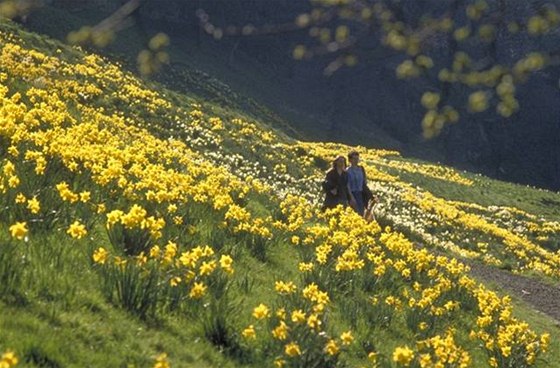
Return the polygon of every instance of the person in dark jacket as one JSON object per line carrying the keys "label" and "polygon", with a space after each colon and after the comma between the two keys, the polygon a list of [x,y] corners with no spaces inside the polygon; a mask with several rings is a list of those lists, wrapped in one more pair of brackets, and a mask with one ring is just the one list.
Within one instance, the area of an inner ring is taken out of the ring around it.
{"label": "person in dark jacket", "polygon": [[332,162],[332,168],[327,171],[325,179],[323,182],[323,190],[325,193],[325,199],[322,208],[324,211],[328,208],[333,208],[339,205],[347,206],[350,196],[348,189],[348,175],[345,170],[346,166],[346,160],[343,156],[339,156]]}
{"label": "person in dark jacket", "polygon": [[360,159],[358,151],[352,151],[348,154],[348,158],[351,165],[346,170],[348,176],[349,198],[351,206],[360,216],[364,216],[365,210],[368,203],[373,197],[373,196],[367,185],[367,179],[364,167],[359,164]]}

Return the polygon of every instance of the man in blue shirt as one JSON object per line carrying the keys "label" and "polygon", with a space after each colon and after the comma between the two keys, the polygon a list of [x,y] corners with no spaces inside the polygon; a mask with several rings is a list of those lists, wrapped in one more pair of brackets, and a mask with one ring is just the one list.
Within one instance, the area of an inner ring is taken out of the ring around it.
{"label": "man in blue shirt", "polygon": [[360,159],[358,151],[351,151],[348,155],[348,157],[350,164],[346,171],[348,175],[348,184],[350,195],[350,204],[360,216],[364,216],[365,206],[367,202],[368,198],[371,194],[367,188],[367,180],[364,168],[358,164]]}

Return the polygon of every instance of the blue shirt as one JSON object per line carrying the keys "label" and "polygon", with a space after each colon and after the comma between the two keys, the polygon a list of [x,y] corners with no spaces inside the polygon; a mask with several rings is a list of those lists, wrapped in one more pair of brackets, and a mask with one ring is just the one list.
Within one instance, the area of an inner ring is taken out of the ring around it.
{"label": "blue shirt", "polygon": [[355,192],[360,192],[363,190],[364,178],[364,174],[362,168],[358,166],[350,166],[347,170],[348,175],[348,179],[350,190],[350,191]]}

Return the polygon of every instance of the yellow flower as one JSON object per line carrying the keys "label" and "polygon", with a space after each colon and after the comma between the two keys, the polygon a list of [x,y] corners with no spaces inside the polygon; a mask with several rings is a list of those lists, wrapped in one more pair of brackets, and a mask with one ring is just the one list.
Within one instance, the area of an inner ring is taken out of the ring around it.
{"label": "yellow flower", "polygon": [[545,333],[541,335],[540,342],[543,347],[547,347],[550,341],[550,335],[549,333]]}
{"label": "yellow flower", "polygon": [[307,322],[307,324],[310,328],[318,330],[320,326],[322,323],[317,314],[312,314],[308,317]]}
{"label": "yellow flower", "polygon": [[353,342],[354,338],[351,333],[351,331],[347,331],[347,332],[342,333],[340,337],[343,345],[349,345]]}
{"label": "yellow flower", "polygon": [[15,165],[10,161],[6,161],[6,162],[3,168],[3,172],[5,176],[11,176],[15,175]]}
{"label": "yellow flower", "polygon": [[201,276],[208,275],[212,273],[216,267],[216,263],[217,262],[213,261],[208,262],[204,261],[200,267],[199,272]]}
{"label": "yellow flower", "polygon": [[253,316],[258,319],[263,319],[268,317],[270,313],[270,312],[267,306],[261,303],[259,306],[255,307],[253,312]]}
{"label": "yellow flower", "polygon": [[155,245],[150,250],[149,254],[151,258],[156,258],[160,256],[161,252],[161,250],[159,246]]}
{"label": "yellow flower", "polygon": [[287,338],[288,328],[288,327],[284,321],[280,321],[280,325],[275,328],[272,332],[273,337],[279,340],[284,340]]}
{"label": "yellow flower", "polygon": [[253,325],[250,325],[242,331],[242,336],[247,339],[256,339],[256,332]]}
{"label": "yellow flower", "polygon": [[8,186],[12,188],[13,188],[17,187],[20,183],[20,181],[18,177],[16,176],[11,176],[8,180]]}
{"label": "yellow flower", "polygon": [[121,257],[117,256],[114,259],[114,264],[117,266],[122,267],[126,266],[127,262],[127,260]]}
{"label": "yellow flower", "polygon": [[414,356],[414,352],[407,346],[403,346],[405,347],[398,347],[394,350],[392,358],[394,362],[395,362],[402,365],[407,366],[410,364],[413,359]]}
{"label": "yellow flower", "polygon": [[120,221],[121,218],[124,214],[124,212],[120,210],[114,210],[106,214],[107,218],[107,227],[109,228],[115,224]]}
{"label": "yellow flower", "polygon": [[135,257],[136,261],[137,261],[137,265],[141,266],[145,264],[148,260],[148,257],[146,256],[144,251],[143,251]]}
{"label": "yellow flower", "polygon": [[170,278],[170,284],[172,287],[176,287],[181,282],[181,278],[177,276]]}
{"label": "yellow flower", "polygon": [[275,288],[278,293],[283,294],[290,294],[296,291],[297,288],[295,284],[291,281],[287,282],[280,281],[276,281],[275,284]]}
{"label": "yellow flower", "polygon": [[200,298],[205,295],[207,287],[201,282],[195,282],[189,294],[189,297],[196,299]]}
{"label": "yellow flower", "polygon": [[184,276],[185,280],[185,282],[188,282],[192,280],[196,277],[196,273],[190,270],[186,272]]}
{"label": "yellow flower", "polygon": [[335,340],[334,339],[330,339],[326,345],[325,348],[325,352],[329,355],[335,355],[339,352],[339,348]]}
{"label": "yellow flower", "polygon": [[297,323],[301,323],[305,322],[306,318],[305,313],[300,309],[299,309],[292,312],[291,317],[292,322]]}
{"label": "yellow flower", "polygon": [[71,191],[67,183],[66,182],[62,182],[58,184],[57,183],[56,187],[58,191],[61,198],[65,201],[67,201],[71,203],[78,201],[79,197],[79,196]]}
{"label": "yellow flower", "polygon": [[26,222],[16,222],[14,225],[10,226],[9,230],[11,234],[12,237],[21,240],[27,235],[28,231],[27,227]]}
{"label": "yellow flower", "polygon": [[17,147],[13,146],[10,146],[7,151],[11,156],[15,156],[14,157],[19,155],[19,151],[18,151]]}
{"label": "yellow flower", "polygon": [[26,202],[27,200],[24,194],[23,193],[19,193],[16,195],[15,202],[17,204],[22,204]]}
{"label": "yellow flower", "polygon": [[9,350],[2,354],[0,362],[0,367],[3,368],[9,368],[13,367],[17,365],[19,360],[18,359],[14,352]]}
{"label": "yellow flower", "polygon": [[97,207],[96,212],[99,214],[106,212],[106,208],[105,204],[101,203],[102,204],[98,204]]}
{"label": "yellow flower", "polygon": [[174,257],[176,256],[177,252],[177,244],[174,243],[170,241],[166,244],[163,256],[163,263],[167,264],[171,263]]}
{"label": "yellow flower", "polygon": [[27,207],[30,211],[33,214],[37,214],[40,210],[40,203],[35,196],[32,199],[28,200]]}
{"label": "yellow flower", "polygon": [[127,228],[133,228],[137,226],[141,226],[143,228],[148,227],[148,222],[146,222],[147,211],[140,205],[134,204],[131,208],[128,213],[122,215],[120,218],[121,223]]}
{"label": "yellow flower", "polygon": [[285,308],[281,308],[276,311],[276,315],[279,319],[284,320],[285,320],[286,316],[286,312]]}
{"label": "yellow flower", "polygon": [[101,264],[105,264],[106,260],[108,256],[108,252],[102,247],[100,247],[96,250],[95,250],[92,257],[94,262],[97,263]]}
{"label": "yellow flower", "polygon": [[226,272],[232,274],[234,271],[232,267],[233,259],[228,255],[222,255],[219,261],[220,263],[220,267]]}
{"label": "yellow flower", "polygon": [[299,270],[302,272],[308,272],[312,270],[313,268],[313,263],[308,263],[300,262],[298,266]]}
{"label": "yellow flower", "polygon": [[81,203],[82,202],[85,203],[89,201],[91,197],[91,193],[88,191],[84,191],[79,194]]}
{"label": "yellow flower", "polygon": [[87,233],[85,226],[78,221],[76,221],[72,224],[71,224],[67,231],[68,234],[73,238],[80,239],[84,237]]}
{"label": "yellow flower", "polygon": [[155,368],[170,368],[171,366],[167,358],[167,354],[166,353],[162,353],[156,357],[154,366],[152,367]]}
{"label": "yellow flower", "polygon": [[209,246],[204,246],[203,250],[201,251],[203,252],[202,255],[206,257],[210,257],[210,256],[214,255],[214,250]]}
{"label": "yellow flower", "polygon": [[285,354],[291,357],[301,355],[301,351],[299,345],[293,341],[285,346]]}
{"label": "yellow flower", "polygon": [[419,358],[420,366],[421,367],[432,367],[433,365],[432,358],[430,354],[428,353],[424,353],[426,354],[420,354]]}

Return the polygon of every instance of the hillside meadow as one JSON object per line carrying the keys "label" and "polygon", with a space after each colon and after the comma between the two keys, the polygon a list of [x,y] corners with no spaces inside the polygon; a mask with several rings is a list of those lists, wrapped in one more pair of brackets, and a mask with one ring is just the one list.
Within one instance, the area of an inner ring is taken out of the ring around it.
{"label": "hillside meadow", "polygon": [[[492,180],[477,175],[403,157],[397,152],[334,143],[297,141],[239,109],[208,102],[187,91],[180,94],[140,78],[106,58],[25,31],[9,21],[0,20],[0,337],[1,367],[366,367],[556,367],[560,358],[559,333],[554,320],[500,290],[500,285],[485,285],[471,275],[464,260],[557,286],[560,275],[560,194]],[[347,208],[320,212],[320,183],[333,157],[359,149],[371,187],[378,199],[375,209],[376,221],[366,222]]]}

